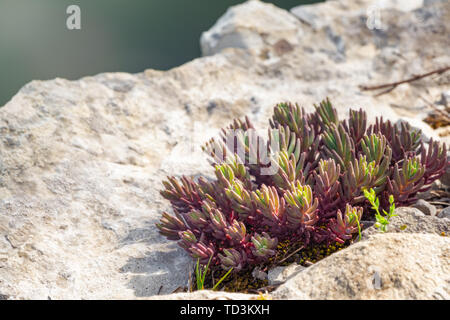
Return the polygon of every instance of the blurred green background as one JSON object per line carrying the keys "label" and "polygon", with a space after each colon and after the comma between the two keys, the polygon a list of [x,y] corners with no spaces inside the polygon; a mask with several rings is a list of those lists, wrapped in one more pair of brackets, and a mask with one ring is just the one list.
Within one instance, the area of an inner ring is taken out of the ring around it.
{"label": "blurred green background", "polygon": [[[164,70],[177,66],[200,55],[199,40],[201,33],[210,28],[229,6],[244,2],[243,0],[80,0],[0,0],[0,106],[4,105],[23,85],[34,79],[44,80],[59,77],[74,79],[103,72],[121,71],[134,73],[149,68]],[[74,3],[81,8],[81,30],[67,30],[66,25],[66,8]],[[319,2],[315,0],[268,0],[279,7],[288,9],[301,4]]]}

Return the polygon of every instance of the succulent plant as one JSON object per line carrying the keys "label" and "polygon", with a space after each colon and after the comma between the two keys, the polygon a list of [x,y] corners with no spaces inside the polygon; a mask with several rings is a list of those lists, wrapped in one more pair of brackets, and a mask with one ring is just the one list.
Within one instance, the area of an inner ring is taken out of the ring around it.
{"label": "succulent plant", "polygon": [[160,194],[172,204],[173,214],[165,212],[157,225],[161,234],[172,240],[176,240],[191,256],[202,264],[208,264],[236,272],[248,266],[267,262],[276,255],[279,243],[310,245],[328,245],[349,241],[360,231],[362,218],[375,220],[375,215],[365,193],[370,189],[382,209],[388,209],[394,197],[397,206],[404,206],[416,201],[416,194],[430,188],[431,183],[443,174],[448,164],[446,146],[431,140],[428,144],[423,142],[421,132],[404,123],[397,125],[378,117],[374,124],[368,126],[366,113],[362,110],[350,110],[348,119],[341,120],[328,98],[316,106],[314,112],[308,113],[296,104],[282,103],[275,106],[273,116],[270,120],[267,140],[255,133],[254,128],[247,117],[244,121],[236,120],[228,127],[222,131],[219,139],[212,139],[202,148],[211,158],[211,163],[215,170],[215,180],[170,177],[163,183],[165,188]]}

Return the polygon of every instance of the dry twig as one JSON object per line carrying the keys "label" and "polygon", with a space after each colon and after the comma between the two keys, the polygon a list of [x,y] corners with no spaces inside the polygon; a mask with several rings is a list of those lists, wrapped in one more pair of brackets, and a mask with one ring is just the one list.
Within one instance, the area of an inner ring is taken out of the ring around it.
{"label": "dry twig", "polygon": [[289,258],[293,256],[293,255],[297,253],[301,250],[305,248],[306,247],[302,246],[300,247],[292,252],[292,253],[287,256],[277,263],[279,264],[283,263],[285,261]]}
{"label": "dry twig", "polygon": [[449,70],[450,70],[450,66],[446,66],[423,74],[413,76],[413,77],[403,80],[395,82],[390,83],[371,86],[364,85],[360,85],[360,89],[364,91],[383,89],[387,89],[376,95],[377,96],[387,93],[393,90],[399,85],[412,82],[432,75],[435,74],[441,74]]}

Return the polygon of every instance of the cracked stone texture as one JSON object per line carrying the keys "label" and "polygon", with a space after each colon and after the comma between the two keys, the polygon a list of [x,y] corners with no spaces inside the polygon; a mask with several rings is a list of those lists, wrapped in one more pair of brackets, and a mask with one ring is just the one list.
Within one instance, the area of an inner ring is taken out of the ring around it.
{"label": "cracked stone texture", "polygon": [[[211,175],[211,171],[199,147],[234,118],[246,115],[263,131],[275,103],[287,100],[300,103],[310,112],[314,104],[328,96],[334,103],[340,116],[346,116],[349,107],[365,109],[370,121],[380,114],[392,120],[410,119],[429,136],[440,137],[421,120],[429,109],[419,96],[434,102],[450,89],[448,73],[400,86],[387,94],[377,97],[372,92],[362,92],[357,85],[391,82],[450,63],[448,52],[450,7],[447,2],[426,1],[404,11],[389,7],[380,9],[384,29],[372,30],[366,26],[368,1],[332,1],[308,6],[302,17],[259,1],[250,1],[234,7],[201,38],[201,45],[205,56],[168,71],[146,70],[138,74],[106,73],[71,81],[59,78],[47,81],[33,81],[22,88],[0,111],[0,296],[12,299],[129,299],[168,294],[186,284],[191,262],[182,249],[158,234],[154,224],[169,206],[159,194],[162,179],[169,175]],[[437,250],[422,253],[422,258],[432,259]],[[411,243],[416,243],[421,236],[410,234]]]}

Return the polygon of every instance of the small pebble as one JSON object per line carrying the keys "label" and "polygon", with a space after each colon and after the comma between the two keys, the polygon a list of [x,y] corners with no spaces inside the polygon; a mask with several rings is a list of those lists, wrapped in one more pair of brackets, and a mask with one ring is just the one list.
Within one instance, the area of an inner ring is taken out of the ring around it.
{"label": "small pebble", "polygon": [[449,206],[445,208],[437,215],[440,218],[445,218],[450,219],[450,206]]}
{"label": "small pebble", "polygon": [[255,278],[259,280],[266,280],[268,276],[266,272],[261,271],[257,266],[252,272],[252,276]]}
{"label": "small pebble", "polygon": [[425,215],[434,216],[436,215],[436,207],[430,204],[426,201],[422,199],[421,199],[417,201],[412,207],[416,208],[423,212]]}

